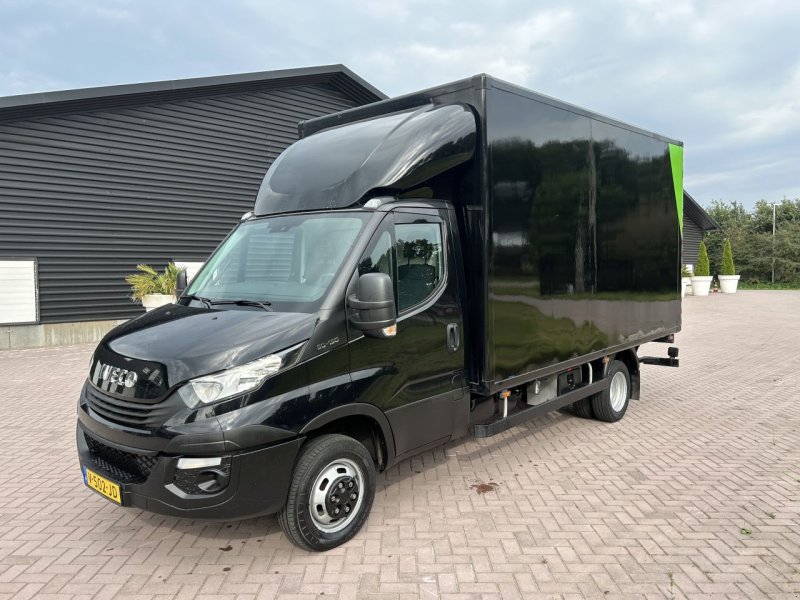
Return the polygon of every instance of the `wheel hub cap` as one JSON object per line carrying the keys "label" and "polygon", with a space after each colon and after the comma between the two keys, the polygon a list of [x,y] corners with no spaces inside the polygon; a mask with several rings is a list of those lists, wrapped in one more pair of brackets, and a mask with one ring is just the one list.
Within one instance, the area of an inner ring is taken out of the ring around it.
{"label": "wheel hub cap", "polygon": [[335,518],[341,518],[350,514],[355,507],[359,496],[359,487],[356,479],[349,476],[344,476],[335,480],[330,487],[330,491],[327,496],[325,506],[327,513]]}
{"label": "wheel hub cap", "polygon": [[352,461],[348,459],[340,459],[331,463],[322,470],[316,479],[309,500],[309,512],[317,527],[328,534],[341,530],[349,524],[361,506],[362,498],[360,487],[363,483],[363,474],[360,468]]}
{"label": "wheel hub cap", "polygon": [[628,391],[626,378],[622,372],[616,372],[610,381],[609,393],[611,404],[614,411],[619,412],[626,403]]}

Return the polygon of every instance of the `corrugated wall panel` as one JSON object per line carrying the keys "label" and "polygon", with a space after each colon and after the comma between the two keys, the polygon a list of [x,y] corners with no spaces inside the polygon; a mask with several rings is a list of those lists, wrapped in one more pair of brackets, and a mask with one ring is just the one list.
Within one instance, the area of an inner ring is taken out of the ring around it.
{"label": "corrugated wall panel", "polygon": [[330,84],[312,84],[295,87],[189,99],[0,123],[0,256],[34,256],[38,258],[40,322],[63,322],[126,318],[142,311],[128,299],[129,289],[123,278],[141,262],[161,267],[170,259],[204,260],[252,204],[263,174],[280,152],[296,139],[297,122],[355,106],[356,102]]}
{"label": "corrugated wall panel", "polygon": [[696,265],[699,249],[699,245],[703,238],[703,231],[695,222],[688,218],[684,218],[683,235],[683,241],[682,245],[683,249],[682,260],[684,264]]}

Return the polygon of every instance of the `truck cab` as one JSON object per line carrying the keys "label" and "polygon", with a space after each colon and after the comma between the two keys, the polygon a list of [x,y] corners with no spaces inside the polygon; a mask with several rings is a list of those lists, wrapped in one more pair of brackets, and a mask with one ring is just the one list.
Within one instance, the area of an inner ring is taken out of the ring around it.
{"label": "truck cab", "polygon": [[[386,468],[403,458],[466,433],[470,402],[464,367],[462,297],[465,293],[453,209],[444,201],[380,198],[357,210],[315,211],[256,217],[249,214],[227,238],[175,304],[147,314],[116,329],[97,347],[79,405],[78,446],[87,477],[106,478],[120,487],[107,486],[118,503],[185,517],[230,518],[275,512],[284,505],[301,442],[311,435],[332,441],[353,435],[377,469]],[[341,467],[354,499],[340,510],[371,502],[374,480],[357,456]],[[338,539],[326,521],[341,524],[324,502],[309,516],[327,538]]]}

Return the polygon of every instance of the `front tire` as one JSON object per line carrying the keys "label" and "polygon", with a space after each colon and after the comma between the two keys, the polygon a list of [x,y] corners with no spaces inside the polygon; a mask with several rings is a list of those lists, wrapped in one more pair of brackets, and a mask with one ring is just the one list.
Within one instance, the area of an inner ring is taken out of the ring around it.
{"label": "front tire", "polygon": [[352,538],[360,529],[366,520],[374,499],[376,475],[375,466],[371,456],[362,444],[347,436],[336,434],[310,439],[305,445],[296,463],[289,489],[286,505],[279,513],[278,519],[282,529],[290,541],[301,548],[314,551],[325,551],[340,545]]}
{"label": "front tire", "polygon": [[613,360],[609,365],[606,377],[609,381],[609,388],[595,395],[591,402],[595,418],[602,421],[611,422],[619,421],[624,416],[630,400],[631,392],[630,375],[627,367],[622,361]]}

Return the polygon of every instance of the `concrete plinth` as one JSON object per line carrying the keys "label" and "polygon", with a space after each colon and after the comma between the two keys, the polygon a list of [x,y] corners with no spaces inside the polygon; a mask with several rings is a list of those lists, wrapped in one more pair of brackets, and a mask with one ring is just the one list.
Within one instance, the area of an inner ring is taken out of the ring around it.
{"label": "concrete plinth", "polygon": [[97,321],[66,323],[22,325],[0,325],[0,349],[20,349],[53,346],[62,346],[98,342],[109,330],[126,320],[120,320]]}

